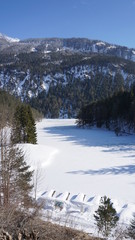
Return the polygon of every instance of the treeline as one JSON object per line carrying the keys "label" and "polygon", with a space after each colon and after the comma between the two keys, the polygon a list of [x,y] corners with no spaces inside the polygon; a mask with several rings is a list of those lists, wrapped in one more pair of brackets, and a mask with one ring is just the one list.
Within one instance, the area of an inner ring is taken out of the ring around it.
{"label": "treeline", "polygon": [[17,106],[17,105],[21,104],[20,100],[15,98],[15,97],[11,95],[7,92],[2,90],[0,90],[0,121],[3,115],[4,115],[6,119],[5,118],[5,122],[11,123],[12,121],[15,109]]}
{"label": "treeline", "polygon": [[79,113],[77,117],[77,124],[80,126],[88,125],[89,126],[93,126],[95,125],[100,128],[104,126],[108,129],[114,130],[117,134],[122,131],[126,132],[135,131],[135,86],[133,86],[129,92],[127,91],[121,91],[118,93],[113,95],[113,96],[106,99],[95,102],[92,103],[83,107],[82,108]]}
{"label": "treeline", "polygon": [[[20,99],[15,97],[16,96],[13,96],[7,92],[0,89],[0,119],[4,112],[4,116],[6,117],[5,121],[10,123],[12,122],[15,111],[15,109],[18,107],[16,106],[21,106],[22,104],[21,100]],[[32,109],[31,108],[32,112],[35,122],[36,121],[38,121],[43,118],[43,114],[35,109],[33,107]]]}

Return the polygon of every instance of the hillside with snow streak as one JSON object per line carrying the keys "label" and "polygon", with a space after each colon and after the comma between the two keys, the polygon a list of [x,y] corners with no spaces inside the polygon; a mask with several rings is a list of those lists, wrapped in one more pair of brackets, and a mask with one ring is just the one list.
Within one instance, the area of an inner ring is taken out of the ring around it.
{"label": "hillside with snow streak", "polygon": [[39,175],[37,197],[40,201],[45,200],[43,213],[45,218],[50,215],[54,222],[66,221],[71,227],[74,221],[74,226],[81,229],[92,232],[94,231],[94,222],[93,213],[98,208],[100,197],[105,195],[111,199],[120,217],[119,223],[129,224],[135,212],[135,135],[121,136],[116,136],[113,132],[102,129],[93,128],[89,129],[78,128],[75,124],[75,119],[45,119],[37,124],[38,136],[38,145],[25,144],[25,149],[28,161],[32,168],[36,169]]}

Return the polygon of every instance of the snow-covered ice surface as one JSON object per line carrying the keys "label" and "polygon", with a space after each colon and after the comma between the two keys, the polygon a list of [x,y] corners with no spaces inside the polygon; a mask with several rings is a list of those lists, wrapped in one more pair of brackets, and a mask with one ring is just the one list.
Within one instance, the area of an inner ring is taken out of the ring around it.
{"label": "snow-covered ice surface", "polygon": [[111,199],[120,217],[119,222],[127,224],[129,223],[135,211],[135,135],[123,136],[116,136],[113,132],[102,129],[92,128],[91,129],[79,128],[75,125],[75,119],[45,119],[37,124],[38,140],[38,145],[25,144],[26,153],[29,163],[34,169],[38,169],[39,176],[38,185],[38,196],[40,200],[45,200],[44,209],[44,216],[47,211],[49,216],[55,221],[64,221],[68,224],[81,229],[92,232],[94,231],[94,221],[93,216],[94,212],[98,207],[100,201],[100,197],[105,195]]}

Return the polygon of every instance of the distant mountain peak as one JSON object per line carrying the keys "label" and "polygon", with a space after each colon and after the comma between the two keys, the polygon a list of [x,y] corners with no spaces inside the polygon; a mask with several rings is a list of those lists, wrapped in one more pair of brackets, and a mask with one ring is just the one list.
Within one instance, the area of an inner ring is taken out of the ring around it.
{"label": "distant mountain peak", "polygon": [[51,52],[55,53],[56,52],[61,51],[66,53],[67,51],[71,54],[81,53],[92,54],[101,54],[111,56],[119,57],[125,59],[130,60],[135,62],[135,49],[108,43],[100,40],[93,40],[86,38],[33,38],[22,40],[20,40],[17,38],[8,37],[7,35],[3,34],[0,33],[0,53],[7,53],[5,54],[11,53],[15,54],[24,53],[38,52],[40,54],[48,54]]}
{"label": "distant mountain peak", "polygon": [[0,38],[5,40],[10,43],[17,42],[21,41],[19,40],[21,39],[16,38],[12,38],[7,36],[7,35],[0,33]]}

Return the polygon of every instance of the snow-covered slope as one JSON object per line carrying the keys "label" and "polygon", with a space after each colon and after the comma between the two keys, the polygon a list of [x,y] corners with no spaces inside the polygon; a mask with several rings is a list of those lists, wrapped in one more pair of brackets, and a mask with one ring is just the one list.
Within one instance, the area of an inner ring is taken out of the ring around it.
{"label": "snow-covered slope", "polygon": [[102,76],[100,83],[101,86],[103,84],[102,79],[107,78],[112,78],[112,83],[117,73],[121,75],[125,81],[125,85],[129,87],[131,86],[131,84],[135,82],[135,74],[130,74],[123,70],[123,65],[119,64],[108,64],[108,66],[98,66],[98,68],[93,64],[88,64],[84,65],[80,64],[81,65],[74,66],[64,70],[63,73],[59,72],[52,72],[48,74],[44,73],[40,78],[38,73],[33,75],[33,74],[28,68],[26,72],[17,70],[7,71],[6,68],[0,72],[0,88],[10,92],[10,93],[20,97],[23,100],[31,99],[33,97],[37,97],[40,93],[44,91],[48,93],[50,86],[50,85],[55,86],[56,86],[61,83],[63,86],[67,85],[72,79],[72,85],[75,80],[87,81],[88,79],[91,83],[91,79],[95,79],[94,78],[96,74],[101,74]]}
{"label": "snow-covered slope", "polygon": [[20,41],[20,39],[16,38],[12,38],[5,35],[1,33],[0,34],[0,39],[3,39],[10,43],[15,43]]}
{"label": "snow-covered slope", "polygon": [[[34,52],[47,53],[63,51],[64,52],[69,51],[75,53],[73,52],[92,53],[98,53],[102,54],[115,56],[120,57],[134,61],[135,61],[135,49],[117,45],[113,44],[112,44],[98,40],[93,40],[85,38],[64,38],[66,39],[60,38],[39,38],[34,39],[34,38],[24,40],[20,40],[17,38],[12,38],[0,33],[0,43],[2,39],[2,42],[3,46],[0,50],[3,53],[7,53],[5,54],[12,53],[16,54],[19,53],[26,53],[33,52],[34,48]],[[13,47],[13,43],[14,45],[16,47]],[[8,45],[6,44],[9,43]]]}
{"label": "snow-covered slope", "polygon": [[81,129],[76,127],[74,119],[68,120],[57,119],[53,120],[46,119],[37,124],[38,136],[38,145],[31,145],[29,144],[24,146],[28,157],[28,162],[38,173],[38,190],[37,195],[41,201],[45,201],[43,214],[45,218],[51,218],[55,221],[82,229],[91,232],[95,231],[93,215],[94,211],[98,208],[100,197],[105,195],[111,199],[120,217],[119,224],[129,224],[135,210],[135,195],[134,191],[135,181],[135,136],[133,135],[117,137],[113,132],[100,129]]}

